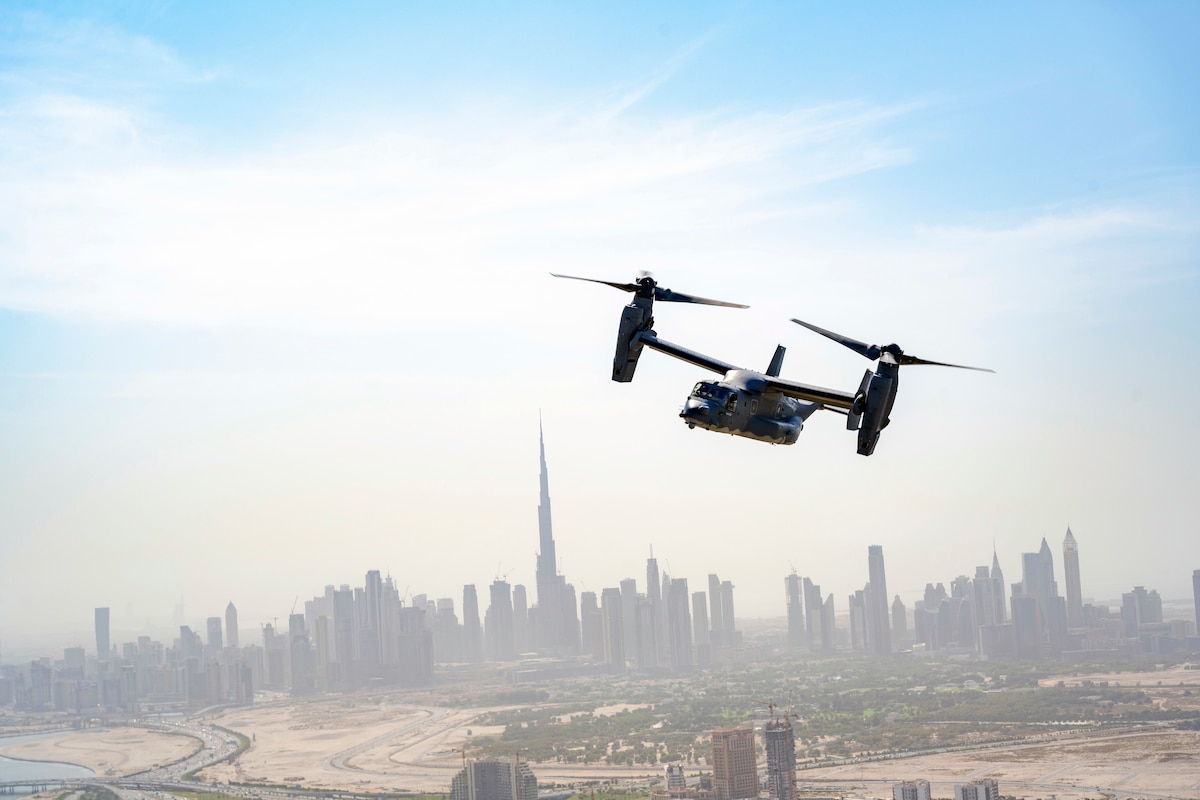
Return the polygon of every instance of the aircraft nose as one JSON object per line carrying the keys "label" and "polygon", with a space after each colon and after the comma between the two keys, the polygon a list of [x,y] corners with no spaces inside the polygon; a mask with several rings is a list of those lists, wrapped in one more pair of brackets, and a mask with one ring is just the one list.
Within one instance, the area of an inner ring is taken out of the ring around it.
{"label": "aircraft nose", "polygon": [[695,397],[689,397],[680,413],[680,417],[691,422],[702,422],[707,424],[711,424],[714,417],[713,409],[710,403]]}

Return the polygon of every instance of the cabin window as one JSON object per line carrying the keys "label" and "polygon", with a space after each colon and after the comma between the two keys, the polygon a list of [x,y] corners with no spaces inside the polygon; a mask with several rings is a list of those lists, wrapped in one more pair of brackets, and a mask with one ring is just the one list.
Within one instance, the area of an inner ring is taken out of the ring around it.
{"label": "cabin window", "polygon": [[727,412],[732,413],[735,411],[738,400],[738,395],[735,393],[730,393],[725,402],[725,408]]}
{"label": "cabin window", "polygon": [[753,414],[757,414],[759,404],[757,399],[753,399],[750,404],[750,412]]}

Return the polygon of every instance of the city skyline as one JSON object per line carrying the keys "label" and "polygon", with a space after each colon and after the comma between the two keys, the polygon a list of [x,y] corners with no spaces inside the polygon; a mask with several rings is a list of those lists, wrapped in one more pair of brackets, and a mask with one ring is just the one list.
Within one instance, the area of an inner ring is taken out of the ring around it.
{"label": "city skyline", "polygon": [[[739,616],[774,616],[789,562],[842,611],[848,592],[865,586],[861,554],[872,544],[887,552],[888,594],[914,604],[928,576],[969,574],[995,550],[1011,579],[1030,538],[1058,544],[1068,524],[1081,538],[1085,596],[1113,601],[1135,584],[1186,599],[1188,569],[1168,557],[1192,546],[1190,492],[1200,468],[1200,421],[1162,410],[1200,403],[1200,378],[1180,367],[1177,343],[1197,340],[1200,110],[1191,81],[1200,57],[1186,33],[1200,25],[1200,10],[1186,4],[817,9],[788,3],[608,6],[318,7],[15,2],[0,16],[0,531],[0,648],[46,631],[86,643],[95,633],[75,609],[111,608],[113,632],[170,623],[179,600],[198,631],[234,597],[244,626],[287,617],[295,596],[358,580],[370,568],[444,598],[503,576],[538,606],[532,442],[539,408],[554,451],[554,543],[541,576],[567,576],[578,598],[638,575],[651,545],[662,570],[702,590],[709,572],[736,586]],[[747,311],[661,303],[654,324],[663,337],[732,362],[764,368],[779,343],[788,349],[781,376],[852,391],[866,362],[788,321],[793,317],[930,358],[994,368],[996,376],[908,366],[890,426],[872,458],[860,458],[840,416],[816,413],[795,446],[775,447],[685,428],[677,408],[704,371],[651,352],[629,386],[609,381],[620,294],[549,277],[554,271],[622,281],[650,269],[664,287],[750,305]]]}

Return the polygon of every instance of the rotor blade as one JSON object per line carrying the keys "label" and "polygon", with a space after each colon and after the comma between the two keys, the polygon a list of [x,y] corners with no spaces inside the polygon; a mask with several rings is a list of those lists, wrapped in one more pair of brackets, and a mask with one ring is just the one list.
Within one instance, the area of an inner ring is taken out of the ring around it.
{"label": "rotor blade", "polygon": [[878,359],[882,352],[881,348],[877,345],[868,345],[859,341],[816,326],[798,319],[793,318],[791,321],[822,335],[858,353],[871,360]]}
{"label": "rotor blade", "polygon": [[655,299],[659,301],[670,302],[682,302],[727,307],[740,308],[744,309],[750,307],[746,305],[710,299],[656,287],[655,290]]}
{"label": "rotor blade", "polygon": [[987,368],[981,368],[927,360],[912,356],[907,355],[903,355],[898,358],[901,365],[932,365],[948,367],[987,372],[995,374],[994,370]]}
{"label": "rotor blade", "polygon": [[567,275],[554,273],[550,273],[552,276],[562,278],[598,283],[610,286],[617,289],[628,292],[636,292],[639,288],[637,284],[611,282],[597,279],[587,278]]}

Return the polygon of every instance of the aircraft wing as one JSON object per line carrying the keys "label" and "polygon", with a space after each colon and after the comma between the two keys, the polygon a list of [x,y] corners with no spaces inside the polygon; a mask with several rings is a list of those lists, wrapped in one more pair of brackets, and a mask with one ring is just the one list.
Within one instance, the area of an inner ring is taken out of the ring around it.
{"label": "aircraft wing", "polygon": [[694,365],[723,375],[732,370],[738,369],[738,367],[673,343],[660,339],[654,334],[647,332],[643,332],[638,335],[638,341],[648,347]]}
{"label": "aircraft wing", "polygon": [[849,409],[853,406],[854,394],[805,384],[776,377],[765,376],[768,391],[775,391],[794,398],[835,408]]}

